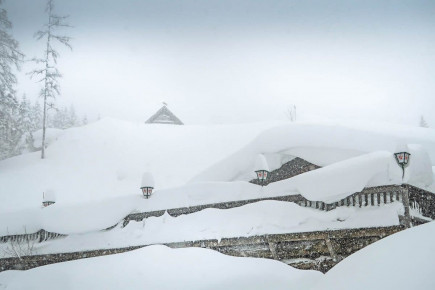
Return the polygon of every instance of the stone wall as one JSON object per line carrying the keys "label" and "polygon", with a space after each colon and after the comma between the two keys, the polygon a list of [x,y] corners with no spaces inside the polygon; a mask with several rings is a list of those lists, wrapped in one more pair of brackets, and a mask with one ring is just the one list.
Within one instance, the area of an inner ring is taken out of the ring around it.
{"label": "stone wall", "polygon": [[423,216],[428,217],[435,220],[435,194],[431,192],[412,186],[408,185],[410,206],[415,209],[419,211]]}
{"label": "stone wall", "polygon": [[[212,249],[227,255],[246,257],[268,258],[278,260],[300,269],[311,269],[326,272],[345,257],[382,238],[405,229],[401,226],[394,226],[390,227],[366,228],[346,230],[325,231],[298,233],[280,234],[245,237],[226,238],[219,240],[206,240],[192,241],[164,244],[172,248],[198,247]],[[0,272],[13,269],[24,270],[55,263],[126,252],[146,246],[142,245],[132,247],[65,253],[29,256],[20,259],[16,258],[0,259]]]}
{"label": "stone wall", "polygon": [[[298,157],[297,157],[284,164],[279,168],[270,172],[268,177],[264,184],[265,185],[282,180],[287,179],[306,172],[320,168],[320,166],[318,166]],[[260,184],[259,179],[254,179],[249,182],[256,184]]]}
{"label": "stone wall", "polygon": [[126,226],[131,220],[137,221],[141,221],[146,218],[151,217],[158,217],[163,215],[167,211],[170,216],[176,217],[185,214],[189,214],[203,210],[208,208],[223,209],[227,209],[244,206],[248,204],[266,200],[271,200],[291,202],[299,203],[306,199],[302,197],[303,196],[299,195],[292,195],[273,197],[244,200],[226,202],[209,204],[187,207],[148,212],[136,213],[128,215],[124,219],[123,225]]}

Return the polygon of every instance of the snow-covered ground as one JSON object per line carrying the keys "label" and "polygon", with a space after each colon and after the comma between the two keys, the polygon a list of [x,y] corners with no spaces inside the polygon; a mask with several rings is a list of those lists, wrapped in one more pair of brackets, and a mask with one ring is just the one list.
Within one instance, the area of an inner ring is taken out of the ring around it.
{"label": "snow-covered ground", "polygon": [[388,289],[401,290],[417,289],[420,290],[428,290],[435,289],[435,222],[431,222],[426,224],[403,231],[392,235],[372,244],[348,257],[333,268],[320,280],[318,284],[313,290],[346,290],[350,289],[355,290],[384,290]]}
{"label": "snow-covered ground", "polygon": [[[121,225],[109,231],[98,231],[90,233],[71,235],[65,238],[35,244],[35,254],[71,252],[85,250],[125,247],[139,245],[188,241],[193,241],[205,239],[219,239],[229,237],[246,237],[258,235],[342,229],[353,228],[389,226],[399,225],[398,215],[403,213],[403,207],[401,203],[394,203],[386,205],[359,208],[349,207],[340,207],[332,211],[325,212],[309,208],[301,207],[294,203],[274,201],[263,201],[237,208],[223,210],[219,209],[208,209],[187,215],[172,217],[166,213],[160,217],[151,217],[141,222],[132,221],[123,229]],[[0,244],[0,254],[3,247],[9,247],[9,244]],[[54,232],[63,232],[63,227],[59,226]]]}
{"label": "snow-covered ground", "polygon": [[154,124],[135,123],[111,119],[105,119],[82,127],[52,132],[45,160],[40,160],[40,152],[30,153],[8,159],[0,162],[0,212],[23,208],[34,208],[42,203],[42,193],[49,190],[55,193],[57,203],[68,204],[103,200],[109,198],[141,193],[139,189],[142,173],[151,172],[154,176],[157,189],[182,185],[205,168],[222,159],[249,143],[263,130],[276,125],[263,123],[242,125],[202,126],[173,126]]}
{"label": "snow-covered ground", "polygon": [[324,275],[316,271],[297,270],[277,261],[252,258],[242,258],[226,256],[210,250],[197,248],[179,249],[170,249],[163,246],[152,246],[126,253],[61,263],[41,267],[26,271],[8,271],[0,273],[0,287],[7,289],[33,289],[37,288],[50,289],[196,289],[259,289],[338,290],[342,289],[365,290],[384,290],[388,289],[401,290],[415,289],[424,290],[435,290],[435,268],[433,264],[435,259],[435,221],[390,236],[363,249],[345,259]]}
{"label": "snow-covered ground", "polygon": [[21,289],[43,289],[47,290],[72,289],[88,290],[93,289],[130,289],[151,289],[155,290],[174,289],[303,289],[308,289],[323,276],[320,272],[298,270],[278,261],[252,258],[242,258],[226,256],[211,250],[197,248],[179,249],[172,249],[162,246],[152,246],[121,254],[80,260],[50,265],[33,269],[28,271],[8,271],[0,273],[0,289],[16,290]]}
{"label": "snow-covered ground", "polygon": [[[150,125],[105,119],[92,124],[55,133],[47,150],[47,159],[41,160],[38,152],[19,156],[0,162],[0,235],[35,232],[40,229],[64,233],[81,233],[103,229],[114,225],[131,212],[149,211],[229,201],[295,194],[301,194],[311,200],[336,201],[367,186],[394,184],[402,184],[401,169],[394,160],[393,153],[404,148],[411,152],[411,161],[407,168],[404,181],[431,190],[435,190],[432,168],[435,163],[435,130],[423,128],[399,127],[378,125],[352,124],[341,125],[336,123],[316,124],[304,123],[228,125],[222,126],[182,126]],[[271,184],[263,188],[246,182],[253,177],[255,159],[263,153],[271,170],[297,156],[325,167],[292,178]],[[140,194],[141,179],[143,172],[151,172],[154,176],[156,189],[151,199],[143,199]],[[40,207],[43,191],[56,196],[56,204],[44,209]]]}

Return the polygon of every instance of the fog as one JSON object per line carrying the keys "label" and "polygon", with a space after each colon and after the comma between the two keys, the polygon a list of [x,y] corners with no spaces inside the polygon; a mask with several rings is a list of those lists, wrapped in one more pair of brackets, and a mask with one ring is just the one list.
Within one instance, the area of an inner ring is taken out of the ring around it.
{"label": "fog", "polygon": [[[57,100],[58,105],[74,104],[79,114],[87,114],[90,121],[99,117],[112,117],[135,121],[144,121],[160,107],[163,101],[169,104],[169,108],[186,124],[201,124],[285,120],[286,107],[295,104],[299,120],[337,118],[371,120],[407,124],[417,126],[421,115],[434,128],[435,88],[435,1],[228,1],[200,1],[78,0],[74,1],[56,0],[56,13],[70,15],[69,22],[75,27],[64,32],[72,36],[73,50],[60,49],[59,69],[64,76],[61,82],[62,93]],[[27,59],[43,54],[43,46],[33,38],[33,34],[46,20],[44,13],[45,0],[6,0],[4,5],[14,26],[13,33]],[[19,74],[18,93],[36,100],[40,85],[26,75],[34,65],[26,62]]]}

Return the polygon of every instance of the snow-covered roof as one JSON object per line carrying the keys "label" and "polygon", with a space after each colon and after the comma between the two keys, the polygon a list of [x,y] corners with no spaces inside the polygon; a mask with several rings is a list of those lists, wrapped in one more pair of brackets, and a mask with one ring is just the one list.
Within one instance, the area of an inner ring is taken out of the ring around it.
{"label": "snow-covered roof", "polygon": [[184,125],[182,121],[178,118],[168,109],[166,105],[165,105],[161,108],[144,123],[152,124],[151,123],[163,124]]}

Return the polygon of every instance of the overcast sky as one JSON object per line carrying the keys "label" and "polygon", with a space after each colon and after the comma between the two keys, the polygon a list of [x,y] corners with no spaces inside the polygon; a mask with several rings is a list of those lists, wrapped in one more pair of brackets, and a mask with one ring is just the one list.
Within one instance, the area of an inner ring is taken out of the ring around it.
{"label": "overcast sky", "polygon": [[[161,0],[56,0],[57,14],[69,14],[73,28],[68,32],[73,38],[73,52],[62,49],[59,67],[64,77],[61,81],[62,95],[58,97],[58,105],[73,104],[80,113],[85,113],[92,119],[99,115],[143,122],[159,108],[163,100],[183,122],[190,124],[246,122],[272,120],[284,120],[286,107],[295,103],[299,119],[308,119],[316,117],[367,119],[417,125],[422,114],[431,126],[435,128],[435,1],[317,1],[175,0],[171,1]],[[46,20],[44,13],[45,0],[5,0],[4,5],[14,26],[13,33],[27,57],[41,56],[43,47],[33,39],[33,34]],[[24,65],[19,79],[18,92],[34,100],[40,86],[25,75],[31,69],[31,65]]]}

